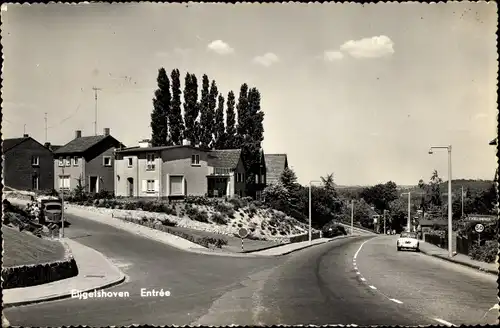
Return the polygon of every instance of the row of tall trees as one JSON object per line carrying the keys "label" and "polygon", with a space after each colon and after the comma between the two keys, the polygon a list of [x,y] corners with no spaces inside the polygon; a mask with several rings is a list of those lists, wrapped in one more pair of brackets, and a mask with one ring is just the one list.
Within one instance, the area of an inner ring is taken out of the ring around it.
{"label": "row of tall trees", "polygon": [[[153,101],[153,110],[151,116],[152,146],[162,146],[181,145],[184,140],[205,149],[242,149],[245,165],[250,169],[248,176],[249,181],[255,181],[254,174],[256,174],[261,152],[261,145],[264,138],[264,130],[263,126],[264,114],[261,108],[261,96],[259,91],[256,87],[251,88],[245,83],[241,85],[237,102],[233,91],[228,92],[227,98],[219,91],[215,80],[210,81],[207,75],[203,75],[201,82],[201,96],[198,96],[199,83],[196,75],[187,72],[184,79],[184,90],[181,92],[180,73],[178,69],[171,70],[170,79],[166,71],[163,67],[158,70],[157,87]],[[183,104],[180,98],[184,95]]]}

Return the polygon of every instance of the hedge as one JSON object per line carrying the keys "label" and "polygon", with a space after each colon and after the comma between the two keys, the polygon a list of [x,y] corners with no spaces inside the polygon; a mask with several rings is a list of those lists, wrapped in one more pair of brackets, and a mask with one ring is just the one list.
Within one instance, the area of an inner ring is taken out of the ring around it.
{"label": "hedge", "polygon": [[75,260],[73,258],[66,260],[43,264],[18,266],[15,267],[3,268],[2,271],[3,288],[7,289],[14,288],[29,287],[52,282],[77,276],[79,271]]}
{"label": "hedge", "polygon": [[227,240],[222,238],[204,237],[197,237],[184,232],[174,230],[169,228],[167,224],[160,223],[160,221],[153,222],[144,217],[141,219],[136,219],[129,217],[119,218],[119,219],[130,222],[145,226],[150,228],[168,233],[179,237],[208,248],[212,245],[218,248],[228,244]]}
{"label": "hedge", "polygon": [[489,240],[483,245],[479,246],[475,242],[472,247],[469,251],[469,256],[474,260],[483,261],[481,262],[491,263],[495,262],[498,252],[498,242],[495,240]]}

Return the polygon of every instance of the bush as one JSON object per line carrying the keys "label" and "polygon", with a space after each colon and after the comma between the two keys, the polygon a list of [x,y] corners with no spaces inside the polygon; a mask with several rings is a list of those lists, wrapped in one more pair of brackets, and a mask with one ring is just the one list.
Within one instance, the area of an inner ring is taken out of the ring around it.
{"label": "bush", "polygon": [[229,203],[220,202],[216,204],[214,208],[216,211],[221,213],[221,214],[229,216],[229,217],[234,216],[234,207],[233,205]]}
{"label": "bush", "polygon": [[491,263],[495,262],[498,252],[498,242],[495,240],[487,240],[485,245],[479,246],[475,243],[472,248],[469,252],[469,256],[474,260],[483,261],[481,262]]}
{"label": "bush", "polygon": [[177,226],[177,222],[172,221],[168,219],[165,219],[161,220],[161,221],[164,226],[168,226],[173,227]]}
{"label": "bush", "polygon": [[[306,234],[304,234],[296,236],[290,238],[290,243],[302,242],[305,241],[309,240],[309,236],[307,232]],[[318,232],[312,232],[312,240],[320,238],[320,233]]]}
{"label": "bush", "polygon": [[205,223],[209,223],[209,219],[208,214],[206,211],[200,211],[196,208],[192,207],[187,210],[187,214],[189,218],[196,221]]}
{"label": "bush", "polygon": [[257,208],[255,204],[251,203],[250,203],[248,208],[249,210],[249,212],[252,216],[256,214],[257,212]]}
{"label": "bush", "polygon": [[328,225],[323,228],[323,237],[326,238],[331,238],[343,235],[347,235],[347,234],[344,227],[338,224],[334,224],[332,225]]}
{"label": "bush", "polygon": [[227,225],[227,223],[224,216],[220,213],[214,213],[213,215],[212,213],[211,219],[214,223],[223,225]]}

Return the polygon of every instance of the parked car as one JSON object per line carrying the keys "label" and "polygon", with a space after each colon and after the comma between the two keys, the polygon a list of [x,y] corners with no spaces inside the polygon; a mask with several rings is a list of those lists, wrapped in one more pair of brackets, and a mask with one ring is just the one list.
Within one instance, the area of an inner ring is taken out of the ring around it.
{"label": "parked car", "polygon": [[37,198],[37,203],[39,210],[38,219],[40,224],[45,224],[46,222],[57,223],[61,222],[62,212],[62,201],[59,197],[53,196],[42,196]]}
{"label": "parked car", "polygon": [[397,251],[400,251],[404,249],[411,249],[415,251],[419,252],[419,242],[418,238],[417,233],[413,232],[402,232],[400,236],[397,241]]}

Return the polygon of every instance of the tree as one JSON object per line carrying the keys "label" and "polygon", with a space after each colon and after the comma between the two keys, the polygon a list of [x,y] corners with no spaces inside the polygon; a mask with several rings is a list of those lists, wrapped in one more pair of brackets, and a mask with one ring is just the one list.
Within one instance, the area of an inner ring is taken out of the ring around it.
{"label": "tree", "polygon": [[389,209],[389,203],[394,200],[398,198],[397,190],[397,186],[394,182],[390,181],[385,184],[378,184],[372,187],[364,188],[360,195],[368,204],[373,204],[378,211],[382,212]]}
{"label": "tree", "polygon": [[261,97],[260,92],[255,88],[251,88],[248,93],[248,123],[247,121],[248,129],[248,136],[252,141],[252,142],[256,143],[260,151],[262,141],[264,140],[264,130],[263,126],[264,114],[260,107]]}
{"label": "tree", "polygon": [[421,209],[425,212],[440,212],[443,208],[443,202],[440,187],[442,180],[439,176],[437,171],[434,170],[429,181],[429,183],[425,183],[422,178],[419,181],[418,186],[424,193],[421,200]]}
{"label": "tree", "polygon": [[332,172],[331,174],[327,174],[325,177],[321,177],[322,182],[324,187],[330,194],[335,195],[336,195],[336,193],[334,183],[334,175]]}
{"label": "tree", "polygon": [[219,95],[218,100],[218,105],[215,116],[215,149],[224,149],[226,144],[226,136],[224,120],[224,97],[221,95]]}
{"label": "tree", "polygon": [[180,80],[180,74],[178,69],[174,69],[171,73],[172,95],[171,107],[169,120],[170,134],[170,139],[174,145],[181,145],[183,140],[184,124],[182,116],[181,105],[181,93],[182,95]]}
{"label": "tree", "polygon": [[197,80],[195,75],[188,72],[185,77],[184,98],[184,113],[185,131],[184,133],[185,137],[193,146],[197,144],[199,140],[198,131],[198,125],[197,120],[199,112],[198,99],[198,85]]}
{"label": "tree", "polygon": [[163,67],[158,70],[157,84],[158,88],[155,92],[155,97],[153,100],[153,111],[151,115],[152,143],[153,146],[167,146],[172,144],[169,135],[168,119],[170,115],[171,98],[170,89],[170,82],[166,71]]}
{"label": "tree", "polygon": [[213,123],[214,122],[210,122],[209,113],[209,92],[210,84],[209,79],[207,75],[203,75],[202,82],[202,87],[200,105],[200,118],[199,131],[200,147],[205,149],[209,149],[211,140],[211,131]]}
{"label": "tree", "polygon": [[237,148],[236,133],[236,125],[235,102],[235,96],[233,91],[228,92],[227,104],[226,117],[226,121],[225,144],[223,145],[225,149],[233,149]]}
{"label": "tree", "polygon": [[215,81],[212,81],[210,90],[209,95],[208,108],[206,120],[207,124],[207,140],[210,140],[209,146],[212,150],[214,147],[216,131],[216,124],[215,119],[217,103],[217,97],[219,93]]}
{"label": "tree", "polygon": [[242,148],[246,141],[248,136],[249,130],[249,121],[248,98],[248,85],[245,83],[240,86],[240,92],[237,107],[236,105],[237,110],[237,114],[238,124],[236,129],[237,131],[237,135],[235,139],[236,143],[236,148]]}

